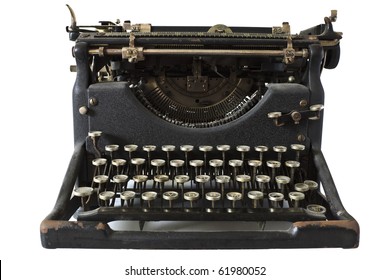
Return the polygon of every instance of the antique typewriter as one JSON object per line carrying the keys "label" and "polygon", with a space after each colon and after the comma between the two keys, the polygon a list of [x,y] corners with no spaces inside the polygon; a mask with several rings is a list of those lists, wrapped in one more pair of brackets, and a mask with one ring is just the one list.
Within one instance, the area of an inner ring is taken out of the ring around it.
{"label": "antique typewriter", "polygon": [[359,240],[359,225],[343,207],[321,150],[324,93],[320,78],[321,70],[335,68],[339,62],[341,33],[333,30],[332,23],[338,18],[335,10],[321,24],[292,35],[287,21],[278,27],[229,27],[221,24],[209,27],[199,26],[160,26],[102,21],[97,26],[78,26],[73,11],[69,6],[72,21],[67,30],[70,40],[75,41],[73,52],[77,65],[70,67],[77,75],[73,91],[73,108],[75,149],[53,210],[43,221],[40,228],[42,245],[47,248],[173,248],[177,249],[252,248],[357,247]]}

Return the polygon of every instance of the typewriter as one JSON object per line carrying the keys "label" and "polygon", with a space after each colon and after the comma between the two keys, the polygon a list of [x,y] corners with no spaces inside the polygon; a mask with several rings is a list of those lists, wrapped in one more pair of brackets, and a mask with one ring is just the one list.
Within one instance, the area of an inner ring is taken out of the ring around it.
{"label": "typewriter", "polygon": [[71,25],[67,27],[70,40],[76,42],[72,50],[76,63],[70,70],[77,73],[73,93],[74,151],[54,208],[41,224],[40,230],[42,246],[46,248],[123,248],[200,249],[357,247],[359,242],[359,224],[343,207],[321,149],[324,97],[320,76],[323,69],[334,69],[339,62],[341,33],[332,30],[338,14],[335,10],[320,24],[296,34],[291,34],[289,23],[274,27],[230,27],[220,24],[212,26],[162,26],[104,21],[92,26],[78,26],[73,10],[68,6],[71,14]]}

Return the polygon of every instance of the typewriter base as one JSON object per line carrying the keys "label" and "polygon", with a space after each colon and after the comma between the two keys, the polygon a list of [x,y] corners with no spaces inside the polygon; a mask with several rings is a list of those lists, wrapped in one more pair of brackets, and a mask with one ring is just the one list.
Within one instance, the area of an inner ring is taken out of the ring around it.
{"label": "typewriter base", "polygon": [[41,241],[44,248],[90,248],[153,249],[249,249],[272,248],[321,248],[330,247],[353,248],[358,246],[359,240],[359,225],[344,209],[339,198],[333,181],[321,151],[313,152],[314,163],[318,171],[318,176],[323,186],[330,208],[336,219],[320,221],[303,221],[293,222],[288,230],[246,231],[208,231],[204,232],[194,231],[189,232],[181,231],[120,231],[112,230],[108,223],[100,221],[69,221],[70,217],[74,214],[78,207],[75,199],[69,200],[80,166],[85,154],[84,144],[78,144],[71,161],[56,204],[53,210],[41,224]]}

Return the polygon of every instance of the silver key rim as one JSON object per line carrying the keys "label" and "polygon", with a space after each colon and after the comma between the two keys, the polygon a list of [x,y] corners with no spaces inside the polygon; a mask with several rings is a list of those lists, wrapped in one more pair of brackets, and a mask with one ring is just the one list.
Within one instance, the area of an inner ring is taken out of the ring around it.
{"label": "silver key rim", "polygon": [[165,165],[165,160],[161,159],[152,159],[151,161],[151,165],[153,166],[160,167]]}
{"label": "silver key rim", "polygon": [[194,146],[190,145],[181,145],[180,148],[181,151],[186,152],[192,151],[194,148]]}
{"label": "silver key rim", "polygon": [[175,148],[177,148],[173,145],[163,145],[162,148],[162,150],[166,152],[170,152],[175,151]]}
{"label": "silver key rim", "polygon": [[236,176],[236,181],[244,183],[246,182],[250,182],[251,178],[249,175],[241,174]]}
{"label": "silver key rim", "polygon": [[170,201],[175,200],[177,199],[179,195],[178,194],[176,191],[166,191],[168,192],[164,192],[163,195],[163,199]]}
{"label": "silver key rim", "polygon": [[135,175],[134,177],[133,175],[133,180],[138,183],[146,182],[148,180],[148,176],[146,175]]}
{"label": "silver key rim", "polygon": [[133,191],[125,191],[120,194],[120,198],[123,200],[129,200],[134,198],[135,196],[135,192]]}
{"label": "silver key rim", "polygon": [[282,164],[278,161],[272,160],[270,160],[266,162],[267,166],[271,168],[279,168],[281,165]]}
{"label": "silver key rim", "polygon": [[135,165],[140,165],[144,164],[146,160],[143,158],[132,158],[131,161],[132,164]]}
{"label": "silver key rim", "polygon": [[255,149],[255,151],[260,152],[267,152],[268,151],[268,147],[266,146],[265,146],[259,145],[261,146],[256,146]]}
{"label": "silver key rim", "polygon": [[209,165],[213,167],[221,167],[223,165],[223,161],[219,159],[213,159],[209,161]]}
{"label": "silver key rim", "polygon": [[105,151],[109,152],[113,152],[118,150],[119,149],[119,145],[113,144],[109,145],[106,145],[105,147]]}
{"label": "silver key rim", "polygon": [[217,183],[229,183],[231,178],[229,177],[231,176],[225,175],[219,175],[215,177],[217,178],[216,179]]}
{"label": "silver key rim", "polygon": [[88,136],[93,137],[100,137],[102,135],[102,131],[90,131],[89,133],[88,131]]}
{"label": "silver key rim", "polygon": [[304,182],[307,186],[308,184],[308,186],[310,190],[314,190],[318,189],[318,183],[312,180],[305,180]]}
{"label": "silver key rim", "polygon": [[229,151],[231,147],[229,146],[231,145],[217,145],[217,150],[220,151]]}
{"label": "silver key rim", "polygon": [[263,163],[259,160],[249,160],[248,163],[249,166],[256,167],[260,167],[262,164]]}
{"label": "silver key rim", "polygon": [[297,183],[294,185],[294,189],[299,192],[305,192],[309,190],[309,186],[307,184],[303,183]]}
{"label": "silver key rim", "polygon": [[243,162],[242,160],[234,159],[230,160],[229,161],[229,165],[233,167],[238,167],[242,166]]}
{"label": "silver key rim", "polygon": [[124,183],[128,180],[128,176],[123,174],[119,174],[121,175],[117,175],[113,176],[113,181],[116,183]]}
{"label": "silver key rim", "polygon": [[103,193],[102,191],[99,195],[99,197],[101,200],[105,200],[104,201],[112,199],[115,195],[116,194],[112,191],[105,191]]}
{"label": "silver key rim", "polygon": [[242,194],[238,192],[230,192],[226,194],[226,198],[229,200],[233,201],[237,201],[242,199]]}
{"label": "silver key rim", "polygon": [[291,200],[298,201],[303,200],[305,197],[304,193],[300,192],[291,192],[289,193],[289,197]]}
{"label": "silver key rim", "polygon": [[282,193],[276,192],[272,192],[270,193],[269,193],[268,197],[270,201],[274,201],[278,202],[283,200],[284,199],[284,195]]}
{"label": "silver key rim", "polygon": [[202,146],[199,146],[199,150],[205,152],[209,152],[213,150],[213,146],[204,145],[200,145]]}
{"label": "silver key rim", "polygon": [[249,152],[250,150],[250,146],[244,145],[238,145],[236,148],[237,151],[242,152]]}
{"label": "silver key rim", "polygon": [[112,165],[117,166],[124,166],[126,164],[126,160],[122,159],[113,159],[112,161]]}
{"label": "silver key rim", "polygon": [[98,184],[105,183],[109,180],[107,179],[109,179],[107,175],[96,175],[98,176],[94,176],[93,181],[96,183],[100,183]]}
{"label": "silver key rim", "polygon": [[157,193],[152,191],[150,191],[142,193],[141,198],[146,201],[151,201],[156,199],[157,195]]}
{"label": "silver key rim", "polygon": [[203,160],[192,160],[188,163],[192,166],[195,167],[199,167],[203,166],[204,162]]}
{"label": "silver key rim", "polygon": [[154,181],[161,183],[165,182],[169,180],[169,176],[164,174],[158,174],[160,175],[155,175],[154,177]]}
{"label": "silver key rim", "polygon": [[174,179],[176,181],[174,182],[181,183],[185,183],[189,181],[189,176],[187,175],[176,175]]}
{"label": "silver key rim", "polygon": [[142,148],[143,150],[147,152],[151,152],[156,150],[156,146],[154,145],[144,145]]}
{"label": "silver key rim", "polygon": [[93,192],[93,188],[89,187],[80,187],[76,188],[73,192],[74,196],[79,197],[85,197],[90,196]]}
{"label": "silver key rim", "polygon": [[311,204],[307,205],[306,209],[309,213],[314,214],[325,214],[326,212],[326,208],[324,206],[315,204]]}
{"label": "silver key rim", "polygon": [[285,163],[286,166],[292,168],[296,168],[300,167],[300,162],[291,160],[287,161]]}
{"label": "silver key rim", "polygon": [[170,161],[170,165],[174,167],[182,167],[184,164],[185,163],[184,160],[176,159]]}
{"label": "silver key rim", "polygon": [[266,175],[257,175],[256,177],[256,181],[262,183],[266,183],[270,182],[270,176]]}
{"label": "silver key rim", "polygon": [[247,195],[248,197],[249,198],[253,200],[258,200],[263,199],[264,195],[263,192],[259,191],[249,191]]}
{"label": "silver key rim", "polygon": [[283,153],[287,151],[287,147],[283,146],[274,146],[273,148],[274,152],[281,153]]}
{"label": "silver key rim", "polygon": [[103,158],[97,158],[93,160],[92,159],[92,164],[95,166],[102,166],[106,164],[107,163],[107,159]]}
{"label": "silver key rim", "polygon": [[199,199],[199,193],[194,191],[191,191],[184,193],[184,199],[188,201],[194,201]]}
{"label": "silver key rim", "polygon": [[292,150],[299,151],[303,151],[305,150],[305,146],[301,144],[291,144],[291,146],[290,146]]}
{"label": "silver key rim", "polygon": [[210,180],[210,176],[208,175],[197,175],[195,178],[196,182],[203,183],[205,183],[209,181]]}
{"label": "silver key rim", "polygon": [[276,176],[275,179],[278,184],[288,184],[290,181],[290,177],[282,175],[278,176]]}
{"label": "silver key rim", "polygon": [[221,194],[218,192],[207,192],[205,196],[207,200],[212,201],[217,201],[221,199]]}
{"label": "silver key rim", "polygon": [[128,152],[133,152],[137,150],[138,149],[138,145],[133,144],[129,144],[124,146],[124,150]]}

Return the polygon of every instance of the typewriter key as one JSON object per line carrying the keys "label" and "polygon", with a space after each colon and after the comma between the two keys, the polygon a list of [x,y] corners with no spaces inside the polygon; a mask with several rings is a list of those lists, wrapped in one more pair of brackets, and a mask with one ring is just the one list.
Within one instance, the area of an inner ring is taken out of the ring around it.
{"label": "typewriter key", "polygon": [[230,150],[230,145],[217,145],[217,150],[222,152],[223,168],[222,166],[224,174],[228,173],[227,172],[226,167],[225,169],[226,156],[226,152]]}
{"label": "typewriter key", "polygon": [[[219,185],[221,191],[222,199],[224,196],[225,188],[225,184],[228,184],[230,181],[230,176],[224,175],[217,175],[215,179],[216,181]],[[222,203],[224,207],[224,200],[222,200]]]}
{"label": "typewriter key", "polygon": [[309,189],[309,186],[305,183],[296,183],[294,186],[295,190],[299,192],[301,192],[305,194]]}
{"label": "typewriter key", "polygon": [[275,178],[276,184],[277,182],[278,190],[285,196],[286,196],[288,192],[288,188],[287,184],[289,184],[290,180],[291,179],[287,176],[279,175],[281,176],[276,176]]}
{"label": "typewriter key", "polygon": [[144,164],[146,160],[143,158],[132,158],[131,160],[131,164],[135,165],[136,167],[136,172],[135,170],[136,175],[142,174],[141,173],[142,169],[142,165]]}
{"label": "typewriter key", "polygon": [[133,206],[135,196],[135,192],[133,191],[124,191],[120,194],[121,202],[122,207],[125,203],[125,201],[128,207]]}
{"label": "typewriter key", "polygon": [[126,164],[126,160],[122,159],[113,159],[111,162],[113,166],[115,166],[117,170],[116,170],[117,172],[116,173],[117,175],[122,174],[124,168],[123,168]]}
{"label": "typewriter key", "polygon": [[241,193],[243,199],[245,196],[245,188],[246,184],[250,182],[251,178],[249,175],[237,175],[236,178],[237,181],[241,183]]}
{"label": "typewriter key", "polygon": [[203,151],[204,155],[204,162],[205,170],[207,170],[207,152],[209,152],[213,150],[213,146],[201,145],[200,147],[199,145],[199,150],[202,151]]}
{"label": "typewriter key", "polygon": [[106,145],[105,147],[105,151],[109,153],[107,154],[109,154],[111,159],[113,159],[113,153],[115,152],[119,149],[119,145],[113,144],[109,145]]}
{"label": "typewriter key", "polygon": [[270,181],[270,177],[267,175],[258,175],[256,176],[256,180],[259,184],[260,182],[260,191],[264,193],[266,193],[268,189],[268,185]]}
{"label": "typewriter key", "polygon": [[172,208],[172,201],[177,199],[178,197],[178,193],[175,191],[168,191],[163,193],[163,199],[168,201],[169,203],[169,208]]}
{"label": "typewriter key", "polygon": [[221,194],[217,192],[209,192],[207,193],[206,194],[206,199],[210,201],[211,201],[212,205],[212,208],[215,208],[215,201],[217,201],[221,199]]}
{"label": "typewriter key", "polygon": [[275,151],[278,155],[277,161],[281,162],[282,160],[282,154],[286,152],[287,151],[287,147],[283,146],[275,146],[273,147],[274,153]]}
{"label": "typewriter key", "polygon": [[290,201],[291,199],[292,205],[295,209],[296,208],[300,207],[300,203],[305,197],[304,193],[298,192],[290,192],[289,195]]}
{"label": "typewriter key", "polygon": [[89,133],[88,131],[88,136],[92,138],[97,138],[101,136],[102,135],[102,131],[90,131]]}
{"label": "typewriter key", "polygon": [[190,207],[193,208],[193,202],[199,199],[199,193],[194,191],[191,191],[184,193],[184,199],[190,202]]}
{"label": "typewriter key", "polygon": [[[97,158],[93,160],[92,159],[92,163],[95,167],[94,175],[99,175],[104,174],[106,170],[105,171],[107,160],[108,159],[102,158]],[[105,168],[102,168],[103,167]],[[101,170],[102,169],[104,170]]]}
{"label": "typewriter key", "polygon": [[99,157],[101,157],[101,154],[98,148],[98,147],[97,143],[99,138],[101,137],[102,133],[102,131],[90,131],[89,133],[88,131],[88,136],[92,139],[92,143],[95,151],[95,155]]}
{"label": "typewriter key", "polygon": [[247,195],[249,196],[247,197],[253,201],[253,208],[257,208],[257,206],[260,202],[260,205],[263,198],[263,192],[259,191],[249,191]]}
{"label": "typewriter key", "polygon": [[109,176],[103,175],[96,175],[98,176],[94,176],[93,181],[93,182],[98,184],[98,190],[97,192],[99,193],[103,191],[104,190],[105,190],[104,184],[106,184],[107,183],[109,178],[107,177]]}
{"label": "typewriter key", "polygon": [[238,192],[230,192],[226,194],[226,198],[231,201],[232,201],[232,207],[233,209],[235,208],[235,204],[237,200],[238,201],[242,199],[242,194]]}
{"label": "typewriter key", "polygon": [[294,181],[295,171],[300,166],[300,162],[299,161],[295,161],[289,160],[291,161],[286,161],[285,163],[286,167],[290,168],[290,179],[291,179],[290,181],[291,185],[294,185]]}
{"label": "typewriter key", "polygon": [[190,164],[193,168],[194,166],[194,170],[192,178],[194,178],[198,175],[202,173],[201,171],[201,167],[204,165],[204,161],[202,160],[192,160],[191,159]]}
{"label": "typewriter key", "polygon": [[210,167],[214,169],[213,172],[211,169],[210,171],[210,175],[214,178],[219,175],[220,175],[222,166],[223,166],[223,161],[219,159],[213,159],[209,161],[209,163]]}
{"label": "typewriter key", "polygon": [[149,209],[151,206],[152,201],[156,199],[157,197],[157,193],[152,191],[147,191],[149,192],[143,192],[141,196],[142,200],[147,201],[148,207]]}
{"label": "typewriter key", "polygon": [[160,174],[159,175],[155,175],[154,178],[154,182],[157,183],[157,188],[160,189],[160,195],[161,195],[164,189],[164,183],[168,181],[169,179],[168,175]]}
{"label": "typewriter key", "polygon": [[261,146],[257,146],[254,148],[256,149],[254,150],[259,152],[259,159],[262,163],[263,159],[264,153],[268,151],[268,147],[266,146],[265,146],[259,145]]}
{"label": "typewriter key", "polygon": [[295,160],[299,162],[300,158],[300,153],[305,150],[305,146],[300,144],[291,144],[291,149],[295,151],[296,151],[296,158]]}
{"label": "typewriter key", "polygon": [[151,161],[151,165],[156,167],[156,174],[161,174],[162,168],[165,164],[165,160],[161,159],[152,159]]}
{"label": "typewriter key", "polygon": [[315,203],[315,200],[318,187],[318,183],[316,181],[310,180],[305,180],[304,182],[309,188],[307,201],[313,203]]}
{"label": "typewriter key", "polygon": [[275,180],[276,170],[278,167],[279,169],[281,165],[280,161],[276,161],[270,160],[266,162],[267,165],[270,169],[271,167],[271,184],[274,184]]}
{"label": "typewriter key", "polygon": [[151,167],[151,152],[155,151],[156,150],[156,146],[152,145],[144,145],[142,148],[143,150],[147,152],[148,159],[148,163],[146,173],[149,174]]}
{"label": "typewriter key", "polygon": [[240,145],[236,147],[236,150],[239,152],[241,152],[241,159],[244,163],[245,159],[245,153],[249,152],[250,150],[250,146],[242,145]]}
{"label": "typewriter key", "polygon": [[188,182],[190,180],[189,176],[185,175],[176,175],[174,179],[174,180],[177,184],[178,186],[181,190],[181,194],[183,197],[184,193],[184,184]]}
{"label": "typewriter key", "polygon": [[195,177],[195,181],[200,185],[201,189],[201,194],[202,198],[206,197],[204,195],[204,191],[205,183],[209,182],[210,178],[210,176],[208,175],[198,175]]}
{"label": "typewriter key", "polygon": [[271,207],[273,208],[277,208],[282,207],[283,199],[284,199],[284,195],[282,193],[276,192],[271,192],[270,194],[269,192],[268,198],[271,203]]}
{"label": "typewriter key", "polygon": [[106,206],[106,207],[110,205],[110,200],[114,198],[115,197],[115,193],[112,191],[104,191],[99,194],[99,199],[104,201],[104,206]]}
{"label": "typewriter key", "polygon": [[131,164],[132,157],[132,153],[136,151],[138,149],[138,145],[133,144],[129,144],[124,146],[124,150],[128,152],[128,162],[127,173],[128,175],[132,175]]}
{"label": "typewriter key", "polygon": [[195,146],[189,145],[181,145],[179,149],[185,153],[185,160],[186,174],[188,174],[188,153],[192,151],[194,147]]}
{"label": "typewriter key", "polygon": [[81,206],[83,211],[87,210],[86,207],[87,203],[88,204],[90,197],[91,196],[93,192],[93,188],[89,187],[78,187],[73,191],[73,195],[81,198]]}
{"label": "typewriter key", "polygon": [[[162,148],[162,150],[166,152],[166,162],[169,163],[170,163],[170,153],[174,151],[175,151],[176,147],[173,145],[163,145]],[[166,169],[167,169],[166,174],[171,175],[171,172],[169,166],[167,166]]]}
{"label": "typewriter key", "polygon": [[248,163],[248,165],[252,167],[252,172],[251,170],[252,174],[251,173],[252,180],[252,188],[255,188],[255,179],[257,172],[258,168],[261,167],[262,163],[260,160],[249,160]]}
{"label": "typewriter key", "polygon": [[126,190],[126,185],[128,178],[128,176],[126,175],[120,174],[122,175],[117,175],[113,176],[113,180],[115,184],[115,192],[117,191],[117,187],[121,193],[122,192]]}
{"label": "typewriter key", "polygon": [[229,159],[229,164],[233,169],[233,183],[236,188],[236,177],[240,167],[242,166],[243,162],[242,160],[234,159],[230,160]]}
{"label": "typewriter key", "polygon": [[148,180],[148,176],[146,175],[135,175],[134,177],[133,175],[134,186],[134,190],[137,189],[145,189],[147,180]]}
{"label": "typewriter key", "polygon": [[317,215],[320,214],[325,214],[326,212],[326,208],[324,206],[315,204],[309,204],[311,205],[307,205],[306,210],[311,214]]}

